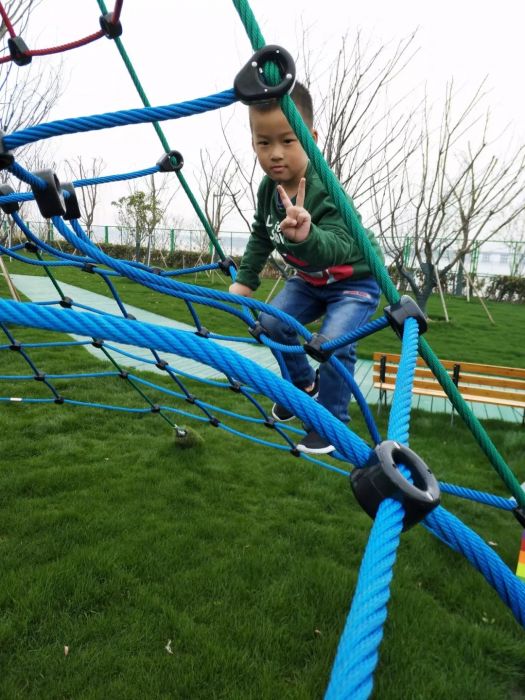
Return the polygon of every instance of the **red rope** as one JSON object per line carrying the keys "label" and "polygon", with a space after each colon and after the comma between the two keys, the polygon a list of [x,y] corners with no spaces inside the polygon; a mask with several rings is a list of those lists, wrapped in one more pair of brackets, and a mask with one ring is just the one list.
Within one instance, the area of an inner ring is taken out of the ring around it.
{"label": "red rope", "polygon": [[[104,36],[104,32],[100,29],[99,31],[76,41],[54,47],[43,49],[30,50],[24,54],[26,55],[33,56],[38,56],[49,55],[63,52],[86,45]],[[13,58],[9,55],[0,58],[0,64],[6,63]]]}
{"label": "red rope", "polygon": [[123,4],[123,0],[116,0],[114,9],[112,15],[112,22],[116,24],[119,20]]}
{"label": "red rope", "polygon": [[7,29],[11,37],[14,38],[16,35],[13,27],[5,10],[3,6],[3,3],[0,3],[0,14],[4,23],[5,23]]}
{"label": "red rope", "polygon": [[54,54],[63,52],[86,45],[104,36],[104,32],[100,29],[99,31],[76,41],[50,48],[44,49],[31,50],[27,53],[32,56],[38,56]]}
{"label": "red rope", "polygon": [[[97,40],[105,35],[103,29],[99,31],[76,41],[54,47],[43,49],[29,50],[23,55],[34,56],[38,56],[49,55],[63,52],[83,46]],[[0,1],[0,14],[11,36],[15,39],[16,35],[3,6]],[[116,0],[114,9],[112,15],[112,22],[117,23],[121,13],[124,0]],[[11,55],[6,55],[0,58],[0,64],[6,63],[12,60]]]}

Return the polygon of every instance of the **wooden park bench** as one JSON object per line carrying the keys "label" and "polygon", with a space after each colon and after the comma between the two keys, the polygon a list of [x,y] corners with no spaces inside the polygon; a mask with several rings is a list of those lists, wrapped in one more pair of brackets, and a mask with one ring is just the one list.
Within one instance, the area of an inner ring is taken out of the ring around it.
{"label": "wooden park bench", "polygon": [[[525,369],[448,360],[440,360],[465,401],[492,404],[523,410],[522,424],[525,424]],[[376,352],[373,356],[373,386],[379,390],[379,407],[386,402],[387,392],[394,390],[400,358],[398,354]],[[413,387],[413,394],[435,397],[447,397],[441,386],[422,358],[418,357]]]}

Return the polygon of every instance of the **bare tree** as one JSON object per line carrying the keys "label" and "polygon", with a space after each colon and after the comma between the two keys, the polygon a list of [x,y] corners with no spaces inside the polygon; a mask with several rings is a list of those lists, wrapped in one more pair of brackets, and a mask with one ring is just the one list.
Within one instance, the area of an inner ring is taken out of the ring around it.
{"label": "bare tree", "polygon": [[465,257],[475,246],[479,246],[493,237],[525,210],[525,149],[522,145],[504,159],[494,156],[488,135],[489,113],[483,109],[484,91],[483,82],[460,110],[454,109],[456,97],[452,81],[447,87],[439,128],[433,130],[429,109],[424,108],[420,144],[417,150],[407,154],[402,170],[378,186],[373,177],[371,182],[374,193],[375,219],[385,249],[400,275],[410,287],[422,309],[426,309],[428,299],[437,283],[437,275],[443,278],[456,267],[463,271]]}
{"label": "bare tree", "polygon": [[[61,68],[49,69],[47,63],[35,60],[29,65],[18,67],[11,61],[0,64],[0,129],[5,133],[10,133],[44,121],[62,93],[62,86],[60,78]],[[17,34],[21,36],[26,30],[32,11],[40,4],[41,0],[7,0],[4,4],[4,8]],[[27,170],[34,171],[44,167],[44,156],[45,148],[40,141],[36,143],[16,150],[15,157]],[[16,190],[25,189],[26,185],[11,176],[6,169],[0,172],[0,182],[8,182]],[[0,26],[0,39],[5,39],[7,28],[4,22]],[[12,222],[10,216],[7,226],[12,235]],[[0,223],[6,217],[0,211]]]}
{"label": "bare tree", "polygon": [[389,44],[372,45],[358,30],[353,41],[345,34],[334,59],[330,55],[328,71],[317,80],[313,72],[308,33],[303,33],[303,52],[301,59],[305,74],[305,83],[314,89],[315,120],[320,136],[321,150],[329,165],[359,209],[373,197],[369,178],[374,175],[376,192],[380,185],[386,186],[387,181],[402,167],[407,154],[416,148],[417,142],[411,110],[405,107],[409,92],[393,99],[390,89],[406,68],[416,53],[414,32],[393,45]]}
{"label": "bare tree", "polygon": [[[0,93],[3,97],[0,101],[0,123],[3,131],[9,133],[43,121],[60,96],[62,91],[60,76],[61,67],[57,69],[49,69],[48,64],[35,59],[29,65],[18,67],[11,61],[0,64]],[[39,5],[41,0],[9,0],[3,5],[18,35],[22,34],[26,28],[32,11]],[[7,32],[7,27],[3,22],[0,26],[0,40]],[[20,149],[16,154],[18,159],[25,149]]]}
{"label": "bare tree", "polygon": [[[93,227],[94,216],[98,198],[98,183],[93,183],[78,188],[77,193],[82,215],[82,222],[88,235],[91,236]],[[80,180],[90,180],[98,178],[103,171],[105,164],[101,157],[93,157],[90,163],[86,165],[83,160],[82,156],[78,155],[74,159],[66,160],[66,166],[72,178]]]}
{"label": "bare tree", "polygon": [[224,151],[214,158],[207,149],[200,149],[201,175],[199,181],[199,190],[203,201],[204,211],[214,233],[219,236],[225,219],[235,207],[235,197],[238,193],[235,187],[235,161],[233,157],[227,159]]}

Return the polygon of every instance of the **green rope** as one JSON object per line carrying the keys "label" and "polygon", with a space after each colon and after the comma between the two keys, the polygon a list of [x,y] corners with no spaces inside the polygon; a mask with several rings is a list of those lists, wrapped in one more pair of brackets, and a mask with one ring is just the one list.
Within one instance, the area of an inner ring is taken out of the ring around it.
{"label": "green rope", "polygon": [[[352,234],[371,271],[378,282],[387,300],[392,304],[399,301],[400,295],[369,240],[356,212],[339,181],[333,173],[311,135],[293,101],[289,95],[285,95],[280,101],[282,110],[335,204],[345,223]],[[525,493],[508,465],[499,453],[481,424],[466,403],[455,385],[425,339],[419,338],[419,352],[435,375],[458,413],[470,429],[486,456],[516,500],[520,507],[525,507]],[[234,5],[248,34],[254,50],[260,49],[264,44],[264,40],[247,0],[233,0]],[[272,66],[277,72],[277,66]],[[265,76],[268,73],[265,66]]]}
{"label": "green rope", "polygon": [[[196,213],[214,247],[216,252],[222,261],[225,260],[225,255],[218,240],[205,215],[201,209],[181,171],[176,171],[176,174]],[[140,97],[145,107],[152,107],[149,101],[131,61],[120,38],[118,36],[114,41],[129,73]],[[168,153],[172,150],[163,131],[158,122],[153,122],[153,126],[157,134],[165,152]],[[97,0],[100,9],[103,14],[108,13],[104,0]]]}

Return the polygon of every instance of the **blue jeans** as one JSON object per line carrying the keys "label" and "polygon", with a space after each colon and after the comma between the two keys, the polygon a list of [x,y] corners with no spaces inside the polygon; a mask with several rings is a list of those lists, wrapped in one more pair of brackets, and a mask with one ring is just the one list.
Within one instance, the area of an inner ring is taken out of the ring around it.
{"label": "blue jeans", "polygon": [[[304,325],[312,322],[324,316],[319,332],[328,339],[333,340],[355,330],[370,320],[378,305],[380,296],[378,284],[373,277],[357,280],[347,279],[324,286],[314,286],[306,282],[298,275],[287,280],[283,289],[272,302],[273,306],[288,314]],[[337,418],[345,423],[349,421],[348,408],[351,397],[351,389],[345,380],[329,362],[325,362],[320,365],[320,380],[318,401]],[[289,372],[292,383],[303,390],[314,382],[315,372],[305,353],[295,354],[283,353],[284,361]],[[301,344],[296,331],[284,322],[263,311],[259,317],[259,321],[274,341],[286,345],[294,345]],[[339,348],[333,353],[353,376],[356,359],[356,351],[355,342]]]}

